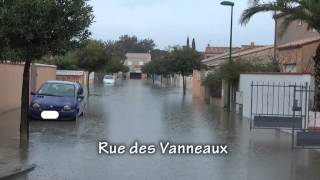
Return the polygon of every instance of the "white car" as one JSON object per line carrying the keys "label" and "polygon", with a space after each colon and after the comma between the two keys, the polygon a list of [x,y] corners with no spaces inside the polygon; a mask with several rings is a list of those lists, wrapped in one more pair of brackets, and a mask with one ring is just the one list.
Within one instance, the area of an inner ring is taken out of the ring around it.
{"label": "white car", "polygon": [[111,85],[115,83],[115,80],[113,75],[105,75],[103,79],[103,83],[106,84],[110,84]]}

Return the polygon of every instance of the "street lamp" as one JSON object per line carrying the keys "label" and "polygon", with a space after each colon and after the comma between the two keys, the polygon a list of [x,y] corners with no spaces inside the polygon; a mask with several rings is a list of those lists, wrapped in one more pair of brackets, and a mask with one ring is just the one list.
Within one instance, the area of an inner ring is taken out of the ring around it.
{"label": "street lamp", "polygon": [[[230,34],[230,38],[229,55],[229,63],[232,63],[232,58],[231,60],[232,52],[232,35],[233,19],[233,10],[234,2],[226,1],[224,1],[219,4],[226,6],[230,6],[231,8],[231,19]],[[231,102],[230,103],[231,98],[231,83],[229,79],[228,81],[228,89],[227,106],[227,111],[230,112],[231,106],[230,108]]]}

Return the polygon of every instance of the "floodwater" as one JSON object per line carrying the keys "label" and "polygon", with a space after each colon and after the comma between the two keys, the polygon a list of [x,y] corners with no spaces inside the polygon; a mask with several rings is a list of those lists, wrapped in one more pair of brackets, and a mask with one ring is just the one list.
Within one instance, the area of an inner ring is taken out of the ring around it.
{"label": "floodwater", "polygon": [[[92,88],[85,115],[76,122],[38,121],[31,121],[31,135],[30,146],[26,157],[28,162],[37,164],[37,168],[26,175],[13,179],[25,179],[36,180],[53,179],[57,180],[72,179],[78,180],[99,179],[123,180],[127,179],[138,180],[160,180],[164,179],[187,180],[205,180],[209,179],[220,180],[316,180],[320,180],[320,152],[312,150],[291,149],[291,135],[274,130],[255,130],[250,132],[247,119],[243,119],[234,114],[229,115],[217,108],[191,98],[192,91],[188,91],[186,96],[182,96],[181,88],[174,87],[168,88],[153,87],[151,82],[136,80],[118,82],[115,86],[97,86]],[[162,155],[157,147],[157,153],[150,155],[131,155],[127,154],[117,155],[98,154],[98,141],[107,141],[113,144],[123,144],[130,146],[135,140],[142,144],[154,144],[158,146],[159,141],[169,141],[176,144],[182,143],[187,144],[225,144],[229,146],[229,155]]]}

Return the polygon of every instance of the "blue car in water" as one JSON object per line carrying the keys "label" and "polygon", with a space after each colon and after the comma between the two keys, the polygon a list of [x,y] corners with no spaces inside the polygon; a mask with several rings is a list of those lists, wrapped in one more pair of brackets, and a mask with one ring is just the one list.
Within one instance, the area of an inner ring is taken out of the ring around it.
{"label": "blue car in water", "polygon": [[29,110],[29,114],[32,119],[49,119],[70,120],[76,120],[79,116],[83,114],[84,109],[85,105],[85,99],[84,92],[82,87],[79,83],[64,81],[48,81],[41,85],[41,86],[37,92],[30,93],[32,96]]}

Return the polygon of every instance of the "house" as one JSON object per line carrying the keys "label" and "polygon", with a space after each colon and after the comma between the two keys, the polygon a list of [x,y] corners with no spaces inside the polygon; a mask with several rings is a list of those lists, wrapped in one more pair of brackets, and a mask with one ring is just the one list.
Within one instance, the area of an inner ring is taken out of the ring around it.
{"label": "house", "polygon": [[[252,43],[249,45],[244,45],[239,49],[234,50],[232,53],[232,57],[233,61],[244,60],[253,62],[258,63],[262,63],[264,64],[273,62],[274,52],[274,46],[272,45],[263,46],[261,45],[257,46]],[[218,106],[223,107],[226,105],[226,99],[224,95],[227,94],[226,84],[223,82],[221,90],[221,97],[211,97],[209,94],[208,89],[202,86],[201,80],[206,76],[207,72],[194,70],[193,73],[193,98],[199,98],[202,100],[209,102]],[[229,52],[227,52],[222,54],[202,60],[202,62],[213,69],[219,67],[223,63],[228,61],[229,57]],[[232,94],[233,98],[231,99],[235,99],[236,94],[234,88]]]}
{"label": "house", "polygon": [[315,54],[316,49],[320,42],[320,35],[316,30],[312,29],[308,29],[308,24],[300,20],[293,21],[288,27],[285,31],[282,31],[282,22],[284,21],[284,17],[281,13],[274,15],[275,23],[275,46],[277,50],[276,57],[278,60],[282,72],[312,73],[313,73],[314,69],[313,57]]}
{"label": "house", "polygon": [[[229,47],[211,47],[208,43],[208,45],[205,50],[204,54],[204,58],[206,59],[211,57],[215,57],[215,56],[223,54],[228,52],[229,51]],[[240,49],[239,47],[236,47],[232,48],[232,52],[233,51]]]}
{"label": "house", "polygon": [[[70,70],[57,70],[56,73],[56,79],[59,80],[66,81],[77,82],[84,86],[87,84],[87,79],[88,73],[84,71]],[[94,73],[93,71],[90,75],[89,79],[89,83],[92,83],[94,78]]]}
{"label": "house", "polygon": [[[208,43],[208,45],[205,50],[204,54],[204,58],[207,59],[209,58],[218,56],[229,52],[229,47],[221,47],[215,46],[211,47]],[[232,47],[232,52],[237,52],[241,50],[246,50],[255,48],[262,47],[261,45],[255,45],[254,42],[252,42],[248,45],[241,45],[241,47]]]}
{"label": "house", "polygon": [[128,74],[130,79],[139,79],[144,78],[144,76],[142,72],[142,66],[147,63],[151,61],[151,54],[149,53],[127,53],[126,55],[126,59],[124,63],[125,65],[129,67],[129,72]]}
{"label": "house", "polygon": [[[232,59],[234,60],[241,59],[245,59],[251,61],[259,61],[259,63],[265,63],[272,62],[272,60],[274,56],[274,50],[273,45],[261,46],[263,45],[254,45],[254,43],[251,43],[251,45],[242,45],[240,49],[237,49],[232,52]],[[202,62],[203,63],[210,67],[214,67],[218,66],[228,60],[229,56],[229,52],[225,53],[204,59]]]}

